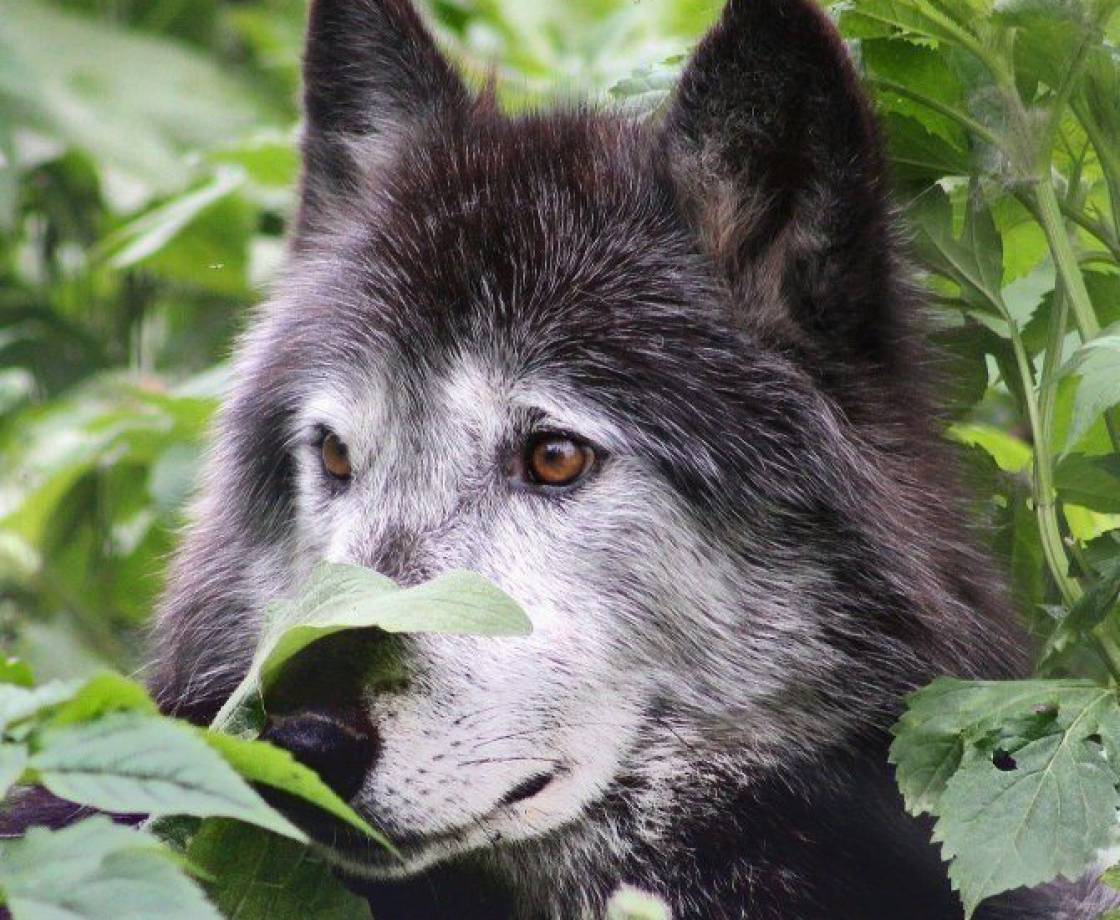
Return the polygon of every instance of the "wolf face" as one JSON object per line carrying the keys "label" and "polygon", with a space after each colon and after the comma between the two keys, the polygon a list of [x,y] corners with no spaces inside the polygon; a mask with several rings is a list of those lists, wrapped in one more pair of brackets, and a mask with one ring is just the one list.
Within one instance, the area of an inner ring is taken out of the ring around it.
{"label": "wolf face", "polygon": [[[932,432],[912,295],[899,264],[874,122],[832,24],[807,0],[732,0],[686,70],[667,117],[658,126],[584,108],[509,118],[465,89],[404,0],[313,0],[307,44],[303,191],[286,274],[243,338],[199,496],[158,623],[156,688],[165,708],[205,721],[245,673],[267,601],[290,592],[320,558],[369,566],[407,585],[456,567],[484,573],[522,603],[535,629],[526,639],[422,637],[328,644],[291,682],[271,735],[320,769],[401,846],[401,863],[330,828],[320,834],[331,857],[351,875],[374,880],[416,876],[432,866],[484,865],[508,886],[516,916],[595,916],[620,881],[660,891],[682,916],[869,917],[921,895],[930,918],[954,915],[947,883],[888,789],[883,737],[901,693],[940,672],[999,675],[1018,666],[1017,643],[983,561],[960,532],[949,466]],[[905,840],[913,855],[889,851],[887,891],[836,893],[834,882],[880,845],[834,847],[819,821],[843,821],[846,836]],[[420,894],[403,915],[437,916]]]}

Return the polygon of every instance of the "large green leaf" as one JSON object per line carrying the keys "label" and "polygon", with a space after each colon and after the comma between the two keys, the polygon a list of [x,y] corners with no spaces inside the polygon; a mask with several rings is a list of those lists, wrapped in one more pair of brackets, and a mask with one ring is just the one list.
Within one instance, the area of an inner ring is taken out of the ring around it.
{"label": "large green leaf", "polygon": [[1042,883],[1059,876],[1075,879],[1091,867],[1099,850],[1116,842],[1113,817],[1120,802],[1116,759],[1120,751],[1120,711],[1115,690],[1084,681],[1041,681],[973,682],[942,678],[908,697],[906,711],[895,727],[890,755],[908,809],[913,813],[930,812],[938,817],[934,832],[969,914],[988,896],[1017,887]]}
{"label": "large green leaf", "polygon": [[392,581],[368,569],[350,565],[320,563],[294,601],[272,604],[251,670],[214,719],[215,728],[228,727],[253,696],[267,692],[284,668],[300,653],[315,642],[344,631],[377,629],[390,633],[425,633],[496,636],[526,635],[532,626],[519,606],[489,581],[472,572],[453,571],[414,587],[400,590]]}
{"label": "large green leaf", "polygon": [[992,752],[974,749],[946,784],[934,836],[942,842],[942,855],[952,861],[948,872],[970,915],[984,898],[1016,887],[1037,885],[1062,876],[1074,880],[1091,868],[1102,850],[1116,843],[1115,820],[1100,820],[1102,815],[1114,816],[1120,803],[1115,769],[1110,766],[1099,737],[1106,731],[1112,740],[1120,738],[1120,717],[1113,694],[1103,690],[1098,701],[1082,708],[1037,737],[1028,737],[1022,745],[1006,744]]}
{"label": "large green leaf", "polygon": [[269,786],[310,803],[356,828],[388,848],[392,848],[387,839],[374,829],[321,780],[316,773],[294,759],[289,752],[260,741],[252,741],[212,731],[204,731],[200,733],[204,741],[218,752],[242,777],[255,783]]}
{"label": "large green leaf", "polygon": [[270,807],[243,781],[221,755],[205,743],[188,727],[171,721],[135,713],[113,714],[88,724],[46,729],[38,740],[39,749],[28,762],[40,782],[59,797],[112,812],[143,813],[155,816],[171,815],[220,816],[237,818],[303,841],[306,836]]}
{"label": "large green leaf", "polygon": [[151,920],[156,917],[172,920],[222,920],[219,914],[207,901],[199,887],[182,872],[179,860],[150,833],[113,824],[107,817],[93,817],[60,831],[32,828],[23,839],[0,841],[0,887],[14,920]]}
{"label": "large green leaf", "polygon": [[365,901],[345,889],[322,859],[305,846],[246,825],[222,819],[212,819],[205,822],[190,844],[187,855],[191,863],[210,875],[209,894],[227,920],[370,920],[369,907]]}

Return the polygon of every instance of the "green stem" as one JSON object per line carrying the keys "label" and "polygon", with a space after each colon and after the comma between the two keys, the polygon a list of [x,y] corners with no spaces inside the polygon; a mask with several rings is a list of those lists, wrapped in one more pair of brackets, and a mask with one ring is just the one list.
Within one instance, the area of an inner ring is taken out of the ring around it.
{"label": "green stem", "polygon": [[[1038,426],[1034,431],[1033,495],[1044,555],[1068,610],[1084,595],[1078,580],[1069,574],[1069,560],[1063,540],[1058,515],[1057,494],[1053,479],[1053,458],[1051,448],[1052,427],[1057,388],[1057,372],[1062,360],[1062,347],[1068,319],[1068,302],[1064,291],[1059,289],[1056,293],[1048,331],[1047,343],[1039,387],[1037,416]],[[1120,650],[1100,626],[1089,634],[1090,643],[1116,683],[1120,685]]]}
{"label": "green stem", "polygon": [[[1120,261],[1120,241],[1108,225],[1095,219],[1071,202],[1062,200],[1059,204],[1063,217],[1092,234],[1108,251],[1108,255],[1112,260]],[[1017,200],[1029,211],[1040,225],[1042,222],[1039,208],[1034,198],[1027,190],[1019,189],[1014,192]]]}
{"label": "green stem", "polygon": [[1040,219],[1063,287],[1068,297],[1079,333],[1084,342],[1097,336],[1101,328],[1096,316],[1072,245],[1063,223],[1061,209],[1049,176],[1038,178],[1034,186],[1034,193]]}

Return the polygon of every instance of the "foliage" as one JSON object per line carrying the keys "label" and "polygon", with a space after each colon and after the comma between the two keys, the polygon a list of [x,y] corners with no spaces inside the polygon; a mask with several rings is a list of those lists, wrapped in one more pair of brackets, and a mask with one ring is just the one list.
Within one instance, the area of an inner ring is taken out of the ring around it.
{"label": "foliage", "polygon": [[[230,917],[280,920],[315,915],[348,920],[369,917],[365,902],[347,893],[308,846],[308,837],[265,801],[254,787],[268,787],[310,804],[389,849],[393,846],[292,755],[259,740],[206,731],[160,714],[142,686],[110,672],[83,682],[51,682],[31,687],[26,670],[10,667],[0,692],[0,798],[14,785],[39,784],[63,799],[111,813],[150,815],[144,829],[125,828],[102,817],[88,818],[65,830],[35,830],[24,839],[0,843],[0,901],[20,920],[69,915],[92,918],[151,917],[162,895],[174,916],[220,917],[188,875],[192,872],[202,880],[213,902]],[[524,613],[504,594],[475,574],[457,573],[408,589],[399,589],[375,573],[353,567],[321,565],[295,601],[281,604],[284,615],[265,633],[245,688],[257,695],[263,715],[271,708],[268,687],[258,682],[259,673],[281,672],[316,642],[344,629],[383,633],[386,625],[394,631],[490,635],[524,634],[529,628]],[[204,820],[186,823],[156,819],[184,815]],[[251,732],[237,721],[244,734],[256,737],[262,726]]]}
{"label": "foliage", "polygon": [[[245,309],[260,297],[278,263],[297,173],[294,121],[304,0],[113,0],[0,0],[0,458],[0,637],[48,682],[31,690],[24,668],[4,665],[0,721],[43,728],[0,748],[0,781],[13,782],[42,753],[26,741],[83,732],[172,731],[183,750],[201,750],[181,730],[146,711],[136,688],[50,683],[114,667],[128,672],[140,662],[141,631],[159,589],[162,565],[199,463],[201,441],[225,379],[222,362]],[[937,816],[937,835],[968,908],[999,889],[1087,870],[1097,845],[1115,840],[1116,686],[1120,663],[1120,19],[1113,0],[845,0],[831,6],[876,96],[916,259],[927,274],[955,441],[976,493],[976,524],[1010,575],[1014,595],[1039,643],[1038,680],[1023,684],[937,683],[912,697],[892,752],[908,808]],[[503,0],[430,0],[427,8],[443,42],[479,82],[492,70],[503,104],[517,110],[544,98],[589,91],[644,117],[656,117],[688,48],[719,6],[688,0],[579,0],[557,5]],[[73,869],[93,879],[126,877],[138,863],[185,878],[152,837],[110,838]],[[209,816],[188,858],[205,869],[250,829]],[[1077,791],[1095,803],[1081,823],[1011,802],[1064,802]],[[215,749],[235,773],[269,754],[246,759],[232,737]],[[78,834],[30,839],[27,846],[86,849]],[[50,783],[86,783],[84,774],[46,770]],[[290,844],[260,835],[245,843],[267,852]],[[122,796],[130,781],[119,777],[98,794]],[[193,889],[184,881],[175,897],[189,905]]]}

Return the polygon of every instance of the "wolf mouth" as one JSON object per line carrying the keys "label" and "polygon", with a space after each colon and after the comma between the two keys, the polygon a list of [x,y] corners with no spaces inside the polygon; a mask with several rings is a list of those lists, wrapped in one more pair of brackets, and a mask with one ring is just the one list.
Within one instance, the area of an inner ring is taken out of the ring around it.
{"label": "wolf mouth", "polygon": [[341,870],[361,875],[404,876],[424,868],[442,856],[450,855],[462,845],[472,843],[471,837],[477,835],[478,844],[495,845],[503,839],[501,832],[491,827],[491,823],[517,805],[531,800],[548,788],[564,770],[557,769],[550,772],[534,774],[511,788],[487,811],[466,824],[429,834],[409,832],[388,836],[393,846],[392,850],[370,839],[335,817],[292,800],[274,801],[311,839],[324,856]]}

